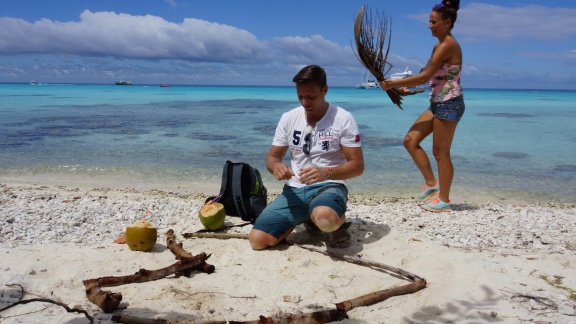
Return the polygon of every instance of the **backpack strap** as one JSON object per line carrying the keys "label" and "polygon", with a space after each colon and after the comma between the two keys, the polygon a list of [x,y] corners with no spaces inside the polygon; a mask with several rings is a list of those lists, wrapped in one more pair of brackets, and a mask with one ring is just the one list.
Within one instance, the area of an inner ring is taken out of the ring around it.
{"label": "backpack strap", "polygon": [[232,192],[234,204],[238,212],[240,217],[244,220],[249,220],[249,214],[247,209],[244,203],[244,199],[242,189],[242,176],[244,165],[242,164],[234,164],[232,171]]}
{"label": "backpack strap", "polygon": [[216,201],[216,202],[220,200],[223,195],[224,195],[227,184],[228,174],[228,169],[230,164],[232,164],[232,162],[230,161],[226,161],[223,168],[223,173],[221,181],[221,187],[219,195],[212,200]]}

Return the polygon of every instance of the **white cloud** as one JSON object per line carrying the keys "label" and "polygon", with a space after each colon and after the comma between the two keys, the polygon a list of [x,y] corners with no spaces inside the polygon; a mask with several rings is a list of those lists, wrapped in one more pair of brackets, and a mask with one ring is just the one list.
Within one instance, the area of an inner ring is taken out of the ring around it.
{"label": "white cloud", "polygon": [[291,64],[317,64],[325,66],[334,65],[349,65],[355,62],[350,59],[354,57],[350,46],[341,46],[318,35],[313,35],[309,37],[292,37],[274,38],[271,42],[271,46],[283,53],[282,61]]}
{"label": "white cloud", "polygon": [[556,41],[569,39],[576,34],[576,9],[560,8],[554,8],[535,5],[529,5],[512,8],[494,5],[473,3],[463,9],[459,14],[462,19],[462,24],[459,26],[460,32],[466,35],[507,39],[519,37],[530,38],[541,40],[552,40]]}
{"label": "white cloud", "polygon": [[550,53],[551,52],[531,51],[527,51],[520,54],[524,56],[532,58],[555,59],[559,59],[576,60],[576,50],[569,50],[567,51],[556,52]]}
{"label": "white cloud", "polygon": [[[455,33],[466,38],[480,38],[484,40],[522,38],[549,41],[559,41],[568,40],[576,35],[576,9],[547,7],[536,5],[527,5],[515,7],[509,7],[480,3],[472,3],[461,7],[458,13],[458,17],[455,28]],[[429,18],[428,14],[410,16],[414,19],[427,22]]]}
{"label": "white cloud", "polygon": [[69,54],[85,56],[113,56],[144,59],[177,59],[219,62],[239,62],[246,63],[270,60],[269,51],[266,44],[247,31],[233,27],[197,19],[186,19],[180,24],[172,23],[153,15],[139,16],[109,12],[91,12],[86,10],[81,14],[79,22],[60,22],[44,19],[31,23],[19,19],[0,17],[0,53],[9,54]]}
{"label": "white cloud", "polygon": [[171,6],[173,7],[177,7],[178,5],[176,1],[174,0],[164,0],[164,2],[165,2]]}

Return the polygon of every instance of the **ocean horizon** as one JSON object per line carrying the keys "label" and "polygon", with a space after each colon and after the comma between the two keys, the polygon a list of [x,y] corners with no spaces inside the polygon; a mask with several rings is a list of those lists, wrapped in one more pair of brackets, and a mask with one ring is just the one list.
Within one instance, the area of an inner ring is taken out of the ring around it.
{"label": "ocean horizon", "polygon": [[[222,84],[188,84],[172,83],[168,84],[166,83],[133,83],[129,86],[138,87],[158,87],[162,84],[169,85],[165,88],[182,87],[225,87],[248,88],[287,88],[294,89],[294,84],[280,85],[271,85],[249,84],[242,85]],[[505,91],[541,91],[564,92],[576,92],[576,89],[544,88],[501,88],[465,87],[465,90]],[[49,85],[56,86],[60,85],[89,86],[107,86],[116,85],[113,83],[79,83],[45,82],[40,82],[33,85]],[[32,85],[32,81],[12,82],[4,82],[0,81],[0,85]],[[329,85],[330,89],[336,88],[343,89],[355,89],[357,85],[343,86],[335,86]],[[426,91],[427,95],[428,87],[424,85],[423,87]]]}
{"label": "ocean horizon", "polygon": [[[261,171],[266,187],[279,188],[281,184],[275,181],[265,168],[265,158],[271,143],[276,125],[282,113],[299,105],[294,86],[224,86],[174,85],[164,88],[157,85],[71,84],[26,84],[0,83],[0,180],[22,176],[128,179],[153,183],[209,183],[219,186],[223,165],[226,160],[247,162]],[[452,148],[452,155],[455,171],[451,198],[469,197],[477,194],[540,202],[576,202],[576,135],[573,130],[576,119],[576,90],[465,89],[466,112],[457,129]],[[422,178],[402,144],[405,134],[414,121],[428,106],[427,92],[404,98],[403,111],[392,104],[385,93],[379,90],[358,90],[351,87],[329,87],[326,100],[351,112],[360,126],[366,165],[364,176],[349,180],[350,192],[404,196],[416,195],[423,184]],[[422,143],[436,169],[431,152],[431,137]]]}

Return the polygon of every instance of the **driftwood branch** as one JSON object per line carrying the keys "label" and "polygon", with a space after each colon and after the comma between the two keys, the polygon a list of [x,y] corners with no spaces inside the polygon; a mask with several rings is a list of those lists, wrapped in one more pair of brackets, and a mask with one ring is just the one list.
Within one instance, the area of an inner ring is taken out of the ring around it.
{"label": "driftwood branch", "polygon": [[111,312],[117,309],[122,299],[122,294],[106,291],[102,291],[101,287],[107,287],[118,286],[128,284],[147,282],[161,279],[172,274],[179,273],[198,266],[206,259],[206,255],[203,253],[194,258],[190,258],[179,261],[167,267],[156,270],[148,270],[142,269],[132,275],[113,277],[104,277],[93,279],[84,280],[83,282],[86,289],[86,295],[89,300],[107,313]]}
{"label": "driftwood branch", "polygon": [[304,323],[308,323],[312,324],[317,323],[326,323],[343,320],[348,318],[345,312],[337,310],[326,310],[296,315],[288,315],[284,317],[270,317],[260,316],[258,320],[250,321],[207,321],[185,320],[177,320],[173,321],[160,319],[153,319],[141,318],[132,316],[116,315],[112,317],[112,321],[120,323],[141,324],[223,324],[227,323],[232,324],[283,324]]}
{"label": "driftwood branch", "polygon": [[117,323],[140,324],[224,324],[229,323],[226,321],[207,321],[185,320],[173,320],[175,321],[160,319],[151,319],[125,315],[112,315],[112,321]]}
{"label": "driftwood branch", "polygon": [[86,289],[86,295],[89,300],[107,313],[111,312],[117,309],[122,299],[122,294],[108,291],[104,291],[100,288],[107,287],[118,286],[128,284],[147,282],[161,279],[173,274],[188,274],[195,269],[199,269],[209,273],[214,272],[214,267],[204,262],[211,256],[203,253],[194,256],[185,251],[182,246],[176,243],[173,236],[173,230],[167,232],[172,234],[167,237],[168,244],[171,248],[171,250],[179,261],[167,267],[156,270],[149,270],[141,269],[136,273],[132,275],[113,277],[111,276],[85,280],[83,282]]}
{"label": "driftwood branch", "polygon": [[348,300],[336,304],[337,309],[341,311],[347,312],[359,306],[366,306],[380,302],[391,297],[414,293],[422,289],[426,286],[426,280],[414,274],[399,268],[394,267],[380,263],[356,257],[352,257],[318,249],[304,246],[297,244],[293,244],[299,247],[311,251],[316,252],[343,260],[352,263],[369,267],[383,269],[395,273],[412,281],[410,284],[374,292]]}
{"label": "driftwood branch", "polygon": [[[183,249],[182,243],[176,243],[174,235],[174,231],[171,229],[166,233],[167,239],[167,245],[170,250],[175,256],[176,260],[183,260],[188,258],[192,258],[196,257]],[[215,272],[215,267],[204,261],[195,267],[187,270],[181,273],[176,273],[177,276],[182,276],[180,275],[189,276],[192,270],[197,270],[209,274]],[[206,259],[210,257],[209,254]]]}
{"label": "driftwood branch", "polygon": [[[357,307],[369,305],[380,302],[391,297],[414,293],[426,287],[426,280],[414,274],[399,268],[377,262],[356,257],[352,257],[318,249],[304,246],[293,243],[289,243],[304,249],[322,254],[352,263],[373,268],[381,269],[392,272],[405,278],[412,282],[406,285],[387,289],[374,292],[341,302],[335,304],[337,309],[321,311],[299,315],[291,315],[283,319],[265,317],[261,316],[259,320],[254,321],[234,322],[229,323],[253,324],[260,323],[291,323],[295,322],[316,323],[326,323],[347,318],[347,312]],[[182,235],[186,238],[217,238],[224,239],[235,238],[248,239],[248,235],[244,234],[210,233],[186,233]]]}
{"label": "driftwood branch", "polygon": [[[377,11],[374,18],[371,10],[366,10],[365,6],[362,6],[357,15],[354,26],[354,34],[356,49],[354,53],[363,66],[380,82],[385,80],[385,76],[390,70],[392,66],[387,59],[390,49],[391,42],[392,18],[388,24],[388,18],[384,14],[380,15]],[[393,88],[386,91],[391,101],[402,110],[402,96],[409,93],[404,94],[399,89]],[[390,26],[390,35],[388,38],[386,50],[384,50],[388,33],[388,25]]]}
{"label": "driftwood branch", "polygon": [[224,233],[219,233],[199,232],[196,232],[192,233],[184,233],[181,235],[185,238],[208,238],[229,239],[235,238],[238,239],[248,239],[250,235],[246,234]]}
{"label": "driftwood branch", "polygon": [[[327,251],[322,250],[293,243],[289,243],[291,244],[307,250],[319,253],[353,263],[365,266],[378,268],[393,272],[412,281],[423,278],[404,270],[373,261],[356,257],[352,257]],[[249,235],[247,234],[221,233],[199,233],[184,233],[182,237],[189,238],[209,238],[228,239],[233,238],[244,239],[248,239]]]}
{"label": "driftwood branch", "polygon": [[385,300],[391,297],[414,293],[422,289],[426,286],[426,281],[423,279],[417,279],[417,280],[409,284],[401,286],[378,291],[374,292],[361,296],[348,300],[342,302],[336,303],[336,309],[347,312],[357,307],[371,305]]}
{"label": "driftwood branch", "polygon": [[270,317],[260,316],[258,320],[250,321],[229,321],[230,324],[281,324],[304,323],[316,324],[317,323],[328,323],[336,321],[340,321],[348,318],[346,312],[336,309],[329,310],[325,310],[295,315],[291,314],[283,317]]}
{"label": "driftwood branch", "polygon": [[408,279],[408,280],[413,281],[420,279],[423,279],[416,275],[404,270],[373,261],[356,257],[352,257],[348,256],[327,251],[323,251],[318,249],[297,244],[292,244],[294,245],[307,250],[323,254],[329,256],[333,257],[352,263],[364,266],[378,268],[390,271]]}

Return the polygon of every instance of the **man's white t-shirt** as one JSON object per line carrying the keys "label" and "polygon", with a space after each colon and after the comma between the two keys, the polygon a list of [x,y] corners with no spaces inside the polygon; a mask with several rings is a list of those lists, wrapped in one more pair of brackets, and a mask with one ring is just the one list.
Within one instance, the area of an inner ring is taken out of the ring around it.
{"label": "man's white t-shirt", "polygon": [[[287,184],[293,187],[301,187],[306,185],[299,181],[298,174],[301,169],[313,165],[319,167],[335,167],[347,161],[341,147],[361,147],[360,131],[352,114],[338,106],[329,105],[328,110],[321,120],[317,122],[312,132],[310,155],[303,153],[304,137],[304,130],[307,125],[304,108],[300,106],[283,114],[277,126],[272,145],[277,146],[289,146],[291,168],[295,174]],[[346,180],[327,180],[335,182],[346,184]]]}

